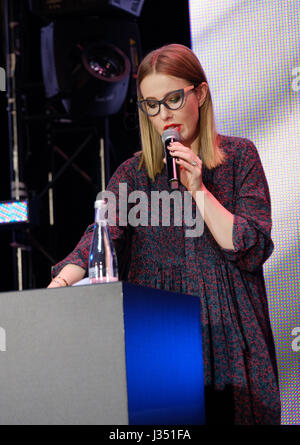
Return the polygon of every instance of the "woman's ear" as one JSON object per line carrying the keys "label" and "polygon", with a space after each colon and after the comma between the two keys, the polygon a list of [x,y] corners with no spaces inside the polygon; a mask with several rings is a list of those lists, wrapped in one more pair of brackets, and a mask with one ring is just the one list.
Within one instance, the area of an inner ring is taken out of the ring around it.
{"label": "woman's ear", "polygon": [[208,90],[208,85],[206,82],[202,82],[196,89],[196,93],[199,107],[200,108],[203,104],[206,98]]}

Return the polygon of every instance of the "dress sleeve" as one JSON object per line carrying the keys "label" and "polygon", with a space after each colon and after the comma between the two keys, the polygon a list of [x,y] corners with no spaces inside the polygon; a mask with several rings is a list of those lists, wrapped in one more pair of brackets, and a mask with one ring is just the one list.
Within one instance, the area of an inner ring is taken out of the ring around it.
{"label": "dress sleeve", "polygon": [[[115,246],[118,260],[119,274],[120,279],[122,280],[126,279],[127,274],[127,270],[129,266],[129,246],[130,238],[128,226],[120,226],[119,221],[119,183],[125,183],[127,187],[128,193],[132,190],[134,177],[129,166],[129,162],[125,161],[116,171],[111,178],[106,190],[111,192],[115,195],[116,209],[116,225],[109,225],[110,234]],[[65,258],[56,265],[52,267],[51,272],[52,277],[57,276],[62,268],[69,264],[75,264],[85,269],[87,275],[88,265],[88,260],[90,247],[92,240],[94,224],[90,224],[87,228],[74,250]]]}
{"label": "dress sleeve", "polygon": [[236,176],[234,217],[233,230],[233,240],[234,250],[220,248],[224,255],[228,260],[236,262],[239,268],[251,272],[253,272],[260,268],[273,252],[274,246],[271,236],[272,219],[271,218],[271,206],[269,190],[266,178],[260,158],[257,149],[251,141],[245,140],[243,149],[235,172]]}

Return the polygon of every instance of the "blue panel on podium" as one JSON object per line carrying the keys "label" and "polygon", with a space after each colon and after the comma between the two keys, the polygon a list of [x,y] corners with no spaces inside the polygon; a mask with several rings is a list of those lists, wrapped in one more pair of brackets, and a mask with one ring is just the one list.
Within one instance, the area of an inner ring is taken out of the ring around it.
{"label": "blue panel on podium", "polygon": [[134,425],[148,424],[157,425],[192,425],[205,423],[204,394],[204,384],[201,331],[201,313],[200,301],[198,297],[133,285],[128,283],[123,283],[123,293],[126,360],[129,424]]}

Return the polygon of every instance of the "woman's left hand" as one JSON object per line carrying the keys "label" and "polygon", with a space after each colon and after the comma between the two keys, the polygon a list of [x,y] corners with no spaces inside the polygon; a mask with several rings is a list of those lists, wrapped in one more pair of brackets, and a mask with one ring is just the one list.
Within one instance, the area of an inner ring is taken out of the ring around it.
{"label": "woman's left hand", "polygon": [[192,192],[197,191],[201,191],[204,187],[202,179],[202,162],[196,154],[188,147],[186,147],[179,142],[172,142],[168,147],[171,155],[178,159],[176,161],[180,168],[180,180],[181,184],[185,186],[188,191]]}

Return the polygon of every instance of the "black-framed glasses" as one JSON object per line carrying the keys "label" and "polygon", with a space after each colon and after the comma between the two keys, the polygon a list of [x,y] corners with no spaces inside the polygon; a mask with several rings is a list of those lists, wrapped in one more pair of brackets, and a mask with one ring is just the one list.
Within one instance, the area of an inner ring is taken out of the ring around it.
{"label": "black-framed glasses", "polygon": [[164,105],[167,109],[172,110],[177,110],[184,106],[186,94],[194,89],[196,85],[191,85],[184,88],[173,91],[169,93],[161,100],[149,99],[145,99],[137,101],[138,107],[147,115],[152,117],[157,115],[160,113],[161,105]]}

